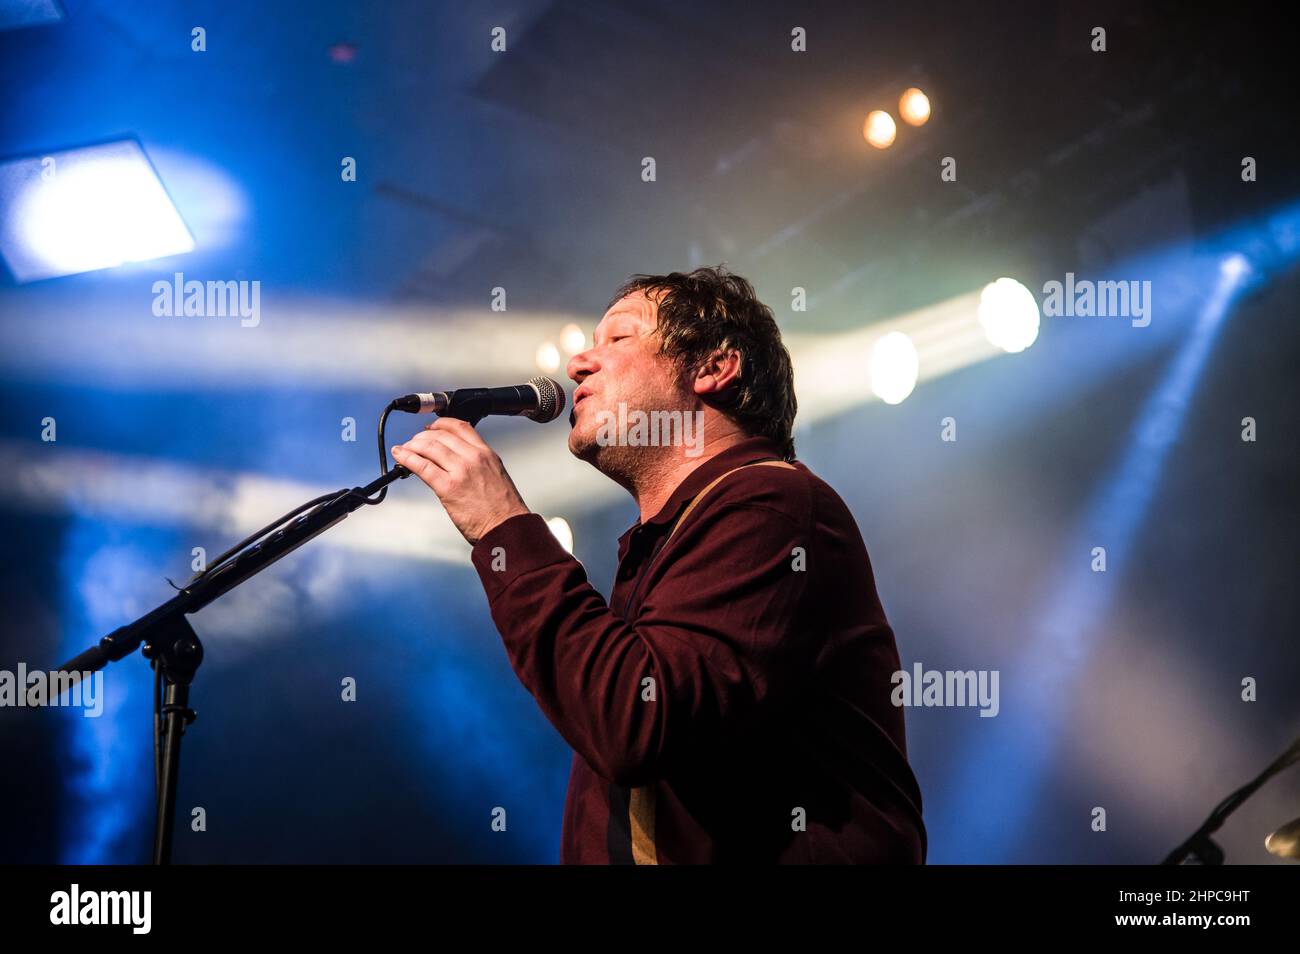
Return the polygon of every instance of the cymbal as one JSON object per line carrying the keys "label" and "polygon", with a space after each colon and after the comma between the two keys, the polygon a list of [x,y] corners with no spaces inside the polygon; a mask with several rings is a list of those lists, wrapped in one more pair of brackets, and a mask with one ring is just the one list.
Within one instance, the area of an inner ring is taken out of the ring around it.
{"label": "cymbal", "polygon": [[1265,839],[1265,847],[1269,852],[1281,857],[1293,859],[1300,859],[1300,817],[1280,827]]}

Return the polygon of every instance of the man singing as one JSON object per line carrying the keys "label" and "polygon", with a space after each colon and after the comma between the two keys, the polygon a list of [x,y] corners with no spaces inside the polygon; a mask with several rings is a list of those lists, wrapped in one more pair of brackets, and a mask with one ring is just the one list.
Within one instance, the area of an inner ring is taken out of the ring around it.
{"label": "man singing", "polygon": [[[528,510],[499,458],[468,423],[443,417],[392,453],[432,488],[467,541],[514,671],[575,753],[564,810],[561,860],[566,863],[922,863],[927,852],[919,788],[907,761],[903,711],[891,704],[891,675],[901,668],[894,638],[880,603],[864,542],[848,509],[834,490],[795,459],[791,432],[796,411],[791,362],[773,316],[746,280],[719,268],[634,277],[621,287],[596,329],[593,346],[572,359],[566,371],[575,384],[569,450],[631,493],[641,517],[620,539],[617,577],[608,603],[588,582],[583,567],[554,538],[542,517]],[[689,441],[649,441],[617,431],[610,423],[654,417],[698,421],[702,436]]]}

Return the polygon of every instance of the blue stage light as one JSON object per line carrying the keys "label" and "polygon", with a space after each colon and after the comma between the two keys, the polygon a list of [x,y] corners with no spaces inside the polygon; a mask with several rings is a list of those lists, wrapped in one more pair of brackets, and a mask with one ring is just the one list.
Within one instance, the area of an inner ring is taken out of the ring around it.
{"label": "blue stage light", "polygon": [[[1076,682],[1113,605],[1118,580],[1127,568],[1216,340],[1252,269],[1246,257],[1235,251],[1220,258],[1217,275],[1171,362],[1167,365],[1135,419],[1130,439],[1117,463],[1101,483],[1065,547],[1058,577],[1044,594],[1038,612],[1025,620],[1030,636],[1014,669],[1019,677],[998,728],[984,730],[967,748],[937,808],[932,801],[926,816],[932,831],[961,832],[935,861],[943,863],[1003,863],[1025,857],[1017,852],[1028,851],[1036,862],[1052,860],[1042,846],[1025,846],[1022,838],[1033,827],[1026,822],[1040,802],[1051,758],[1059,751]],[[969,793],[980,787],[997,792],[997,811],[970,809]],[[1107,564],[1104,573],[1095,571],[1096,546],[1103,546]]]}
{"label": "blue stage light", "polygon": [[21,283],[117,266],[124,263],[144,261],[191,251],[196,245],[139,143],[130,140],[9,161],[0,165],[0,253],[17,281]]}

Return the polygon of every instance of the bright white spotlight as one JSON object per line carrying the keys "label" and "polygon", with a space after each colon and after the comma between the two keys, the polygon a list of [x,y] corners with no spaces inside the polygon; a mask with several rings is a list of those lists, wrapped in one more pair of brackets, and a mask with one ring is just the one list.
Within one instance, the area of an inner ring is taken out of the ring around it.
{"label": "bright white spotlight", "polygon": [[879,149],[887,148],[895,141],[897,130],[896,122],[886,111],[876,110],[869,113],[864,123],[863,134],[868,143]]}
{"label": "bright white spotlight", "polygon": [[930,101],[924,92],[918,88],[912,87],[904,91],[899,101],[900,116],[904,121],[913,126],[921,126],[930,118],[931,110]]}
{"label": "bright white spotlight", "polygon": [[563,328],[560,335],[560,343],[565,353],[571,356],[580,352],[585,348],[586,341],[585,334],[580,326],[574,323],[570,323]]}
{"label": "bright white spotlight", "polygon": [[574,541],[571,528],[564,518],[554,517],[547,520],[547,525],[555,538],[568,553],[572,554]]}
{"label": "bright white spotlight", "polygon": [[19,283],[23,283],[174,255],[194,250],[194,241],[138,142],[125,141],[0,163],[0,252]]}
{"label": "bright white spotlight", "polygon": [[1039,333],[1040,317],[1037,301],[1027,287],[1014,279],[1003,277],[985,286],[980,296],[978,319],[988,340],[994,345],[1009,353],[1021,352],[1035,341]]}
{"label": "bright white spotlight", "polygon": [[1221,274],[1230,279],[1238,279],[1246,275],[1250,270],[1250,265],[1248,259],[1240,253],[1230,253],[1220,263]]}
{"label": "bright white spotlight", "polygon": [[919,358],[917,350],[911,338],[902,332],[891,332],[878,339],[872,349],[869,367],[872,392],[887,404],[896,405],[902,402],[913,390],[917,382],[919,370]]}
{"label": "bright white spotlight", "polygon": [[559,350],[553,342],[545,342],[538,346],[536,353],[536,362],[539,369],[547,373],[554,373],[558,371],[561,361],[561,356]]}

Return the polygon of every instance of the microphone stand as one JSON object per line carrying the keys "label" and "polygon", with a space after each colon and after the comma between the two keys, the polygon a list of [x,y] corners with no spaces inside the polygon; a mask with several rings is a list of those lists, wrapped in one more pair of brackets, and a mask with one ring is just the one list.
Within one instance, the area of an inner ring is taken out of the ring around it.
{"label": "microphone stand", "polygon": [[1300,762],[1300,739],[1297,739],[1257,777],[1224,799],[1197,830],[1176,848],[1162,861],[1162,865],[1179,865],[1189,860],[1193,863],[1205,865],[1220,865],[1224,863],[1225,857],[1223,850],[1211,837],[1224,823],[1231,814],[1268,780],[1291,765]]}
{"label": "microphone stand", "polygon": [[[143,616],[103,637],[98,644],[59,666],[59,671],[81,678],[123,658],[141,647],[165,685],[163,704],[155,719],[161,719],[162,744],[155,761],[157,798],[153,864],[164,865],[171,863],[175,806],[183,728],[193,722],[197,715],[189,706],[189,690],[204,656],[202,644],[187,618],[339,522],[361,506],[382,501],[370,497],[397,480],[410,476],[410,471],[399,465],[365,486],[345,490],[303,505],[251,544],[188,582],[176,595]],[[465,408],[444,411],[441,416],[457,417],[476,425],[486,410],[468,402]],[[380,426],[380,447],[383,443],[384,413]]]}

